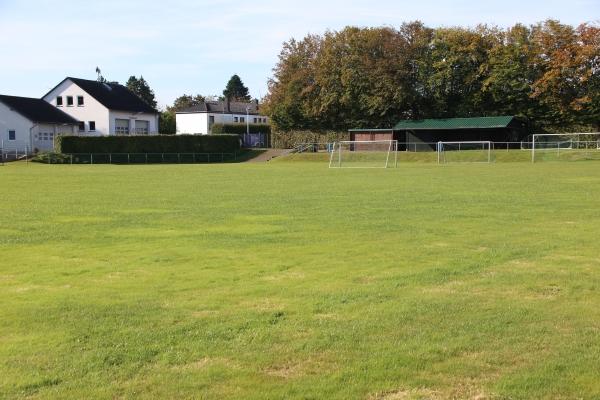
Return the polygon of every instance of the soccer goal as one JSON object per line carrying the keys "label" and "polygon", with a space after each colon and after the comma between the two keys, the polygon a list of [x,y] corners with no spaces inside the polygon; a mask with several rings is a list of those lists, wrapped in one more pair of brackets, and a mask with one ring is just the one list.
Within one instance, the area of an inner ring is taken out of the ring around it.
{"label": "soccer goal", "polygon": [[395,140],[377,140],[373,141],[342,141],[334,143],[330,158],[329,168],[380,168],[397,167],[397,158],[398,142]]}
{"label": "soccer goal", "polygon": [[439,141],[437,145],[438,159],[438,163],[488,163],[495,162],[493,147],[493,143],[490,141],[468,141],[446,142]]}
{"label": "soccer goal", "polygon": [[550,134],[532,134],[530,143],[532,154],[532,162],[541,161],[574,161],[592,159],[600,159],[600,133],[572,133]]}

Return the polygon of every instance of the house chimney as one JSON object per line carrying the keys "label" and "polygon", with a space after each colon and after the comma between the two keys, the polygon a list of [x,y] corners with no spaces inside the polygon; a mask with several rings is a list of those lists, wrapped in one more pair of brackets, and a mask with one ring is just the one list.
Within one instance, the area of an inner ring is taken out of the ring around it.
{"label": "house chimney", "polygon": [[252,102],[252,104],[255,110],[258,110],[258,99],[253,99]]}
{"label": "house chimney", "polygon": [[226,112],[230,112],[230,100],[227,96],[225,99],[225,110]]}

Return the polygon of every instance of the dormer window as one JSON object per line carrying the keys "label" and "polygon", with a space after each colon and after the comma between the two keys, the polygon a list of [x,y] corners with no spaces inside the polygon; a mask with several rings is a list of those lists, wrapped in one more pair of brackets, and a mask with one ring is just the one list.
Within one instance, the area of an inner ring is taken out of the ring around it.
{"label": "dormer window", "polygon": [[67,106],[73,106],[73,96],[66,96],[67,104]]}
{"label": "dormer window", "polygon": [[63,106],[63,100],[62,96],[57,96],[56,99],[56,106]]}
{"label": "dormer window", "polygon": [[84,97],[82,96],[77,96],[78,107],[79,106],[83,106],[84,104]]}

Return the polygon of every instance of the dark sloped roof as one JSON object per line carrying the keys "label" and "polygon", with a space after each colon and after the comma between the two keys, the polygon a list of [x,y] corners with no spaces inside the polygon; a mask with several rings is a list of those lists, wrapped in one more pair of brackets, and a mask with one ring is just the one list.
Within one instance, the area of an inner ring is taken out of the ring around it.
{"label": "dark sloped roof", "polygon": [[115,83],[101,82],[76,78],[68,77],[60,83],[70,80],[82,89],[105,107],[111,110],[134,112],[153,113],[157,114],[160,113],[124,86]]}
{"label": "dark sloped roof", "polygon": [[[205,103],[199,104],[176,112],[179,113],[199,113],[212,112],[223,113],[223,102],[217,101],[211,101]],[[246,108],[250,106],[250,110],[248,112],[249,115],[259,115],[259,113],[257,105],[253,103],[237,102],[231,102],[229,111],[225,110],[225,113],[235,113],[246,114]]]}
{"label": "dark sloped roof", "polygon": [[79,124],[79,121],[52,105],[42,99],[0,95],[0,101],[32,122],[40,123],[63,124]]}
{"label": "dark sloped roof", "polygon": [[513,116],[499,116],[495,117],[456,118],[446,119],[434,119],[412,120],[399,121],[394,127],[394,130],[427,130],[456,129],[498,128],[506,128],[515,117]]}

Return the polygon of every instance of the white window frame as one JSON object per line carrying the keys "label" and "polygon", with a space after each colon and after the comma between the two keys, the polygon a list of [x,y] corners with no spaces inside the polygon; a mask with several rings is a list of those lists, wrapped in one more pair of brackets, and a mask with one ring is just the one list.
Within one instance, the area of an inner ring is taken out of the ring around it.
{"label": "white window frame", "polygon": [[69,107],[73,107],[74,103],[73,102],[73,96],[66,96],[66,104],[67,102],[66,106]]}
{"label": "white window frame", "polygon": [[56,99],[56,106],[58,107],[62,107],[64,105],[63,101],[63,97],[61,96],[57,96]]}
{"label": "white window frame", "polygon": [[95,121],[88,121],[89,131],[95,131],[96,129],[95,125]]}
{"label": "white window frame", "polygon": [[[16,130],[12,129],[9,129],[8,132],[8,141],[16,141]],[[11,131],[13,135],[13,139],[11,139]]]}
{"label": "white window frame", "polygon": [[77,106],[79,107],[83,107],[84,105],[84,96],[77,96]]}

